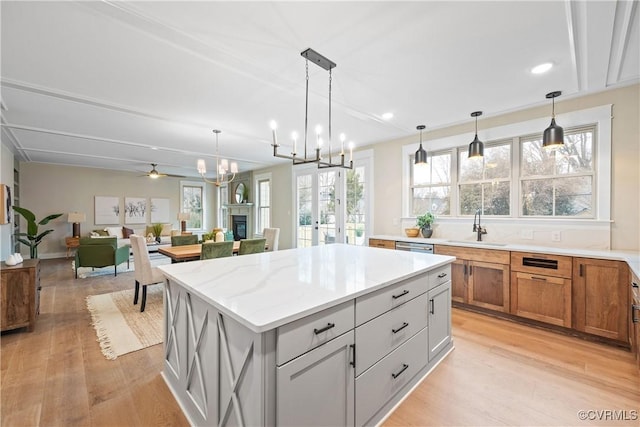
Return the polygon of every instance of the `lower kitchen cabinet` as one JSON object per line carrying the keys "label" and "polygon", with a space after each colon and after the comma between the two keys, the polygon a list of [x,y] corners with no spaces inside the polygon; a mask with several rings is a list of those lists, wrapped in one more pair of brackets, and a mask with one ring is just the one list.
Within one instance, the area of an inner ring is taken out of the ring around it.
{"label": "lower kitchen cabinet", "polygon": [[395,241],[391,240],[380,239],[370,238],[369,241],[369,246],[371,247],[375,247],[391,249],[395,249]]}
{"label": "lower kitchen cabinet", "polygon": [[451,340],[451,311],[450,307],[451,295],[451,281],[433,288],[427,293],[428,307],[428,349],[429,351],[428,360],[431,361],[435,359],[443,349],[447,348]]}
{"label": "lower kitchen cabinet", "polygon": [[354,332],[352,330],[277,368],[277,384],[278,396],[276,409],[278,425],[287,426],[349,426],[354,424],[354,397],[355,379],[353,363]]}
{"label": "lower kitchen cabinet", "polygon": [[511,313],[518,316],[564,327],[571,327],[571,280],[564,278],[539,275],[521,272],[511,272]]}
{"label": "lower kitchen cabinet", "polygon": [[573,261],[573,275],[572,306],[573,328],[580,331],[623,342],[628,343],[629,308],[628,269],[626,262],[575,257]]}
{"label": "lower kitchen cabinet", "polygon": [[457,260],[452,264],[452,300],[458,302],[501,312],[510,312],[510,291],[509,287],[510,281],[510,251],[458,247],[443,245],[435,245],[435,254],[455,256]]}
{"label": "lower kitchen cabinet", "polygon": [[639,369],[640,369],[640,279],[634,274],[630,272],[631,280],[630,294],[631,304],[631,320],[629,326],[629,333],[632,351],[635,353],[636,362]]}

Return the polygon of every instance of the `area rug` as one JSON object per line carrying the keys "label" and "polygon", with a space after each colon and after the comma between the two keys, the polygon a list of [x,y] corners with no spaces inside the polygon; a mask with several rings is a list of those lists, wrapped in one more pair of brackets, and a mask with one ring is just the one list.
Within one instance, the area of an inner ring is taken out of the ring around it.
{"label": "area rug", "polygon": [[[100,268],[84,267],[80,267],[78,271],[78,278],[84,278],[108,275],[114,275],[114,266],[109,266]],[[160,254],[154,257],[150,257],[151,265],[154,266],[170,264],[171,262],[170,258]],[[129,260],[129,268],[126,262],[119,264],[117,268],[117,274],[135,271],[133,260]],[[75,275],[75,260],[71,260],[71,265],[72,271]]]}
{"label": "area rug", "polygon": [[137,305],[133,305],[134,290],[132,289],[105,294],[88,296],[86,300],[87,307],[91,315],[92,320],[103,355],[108,359],[114,360],[119,356],[161,343],[163,339],[163,288],[160,284],[147,287],[147,299],[144,313],[140,311],[141,294]]}

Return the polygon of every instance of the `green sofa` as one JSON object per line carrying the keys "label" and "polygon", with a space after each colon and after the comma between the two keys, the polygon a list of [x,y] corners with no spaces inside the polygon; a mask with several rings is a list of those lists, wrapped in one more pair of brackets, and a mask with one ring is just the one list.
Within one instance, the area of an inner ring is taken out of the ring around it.
{"label": "green sofa", "polygon": [[75,256],[75,277],[78,278],[78,269],[81,267],[104,267],[114,265],[114,275],[117,276],[117,266],[126,261],[129,268],[130,247],[127,245],[121,247],[117,247],[117,237],[103,237],[99,238],[81,237]]}

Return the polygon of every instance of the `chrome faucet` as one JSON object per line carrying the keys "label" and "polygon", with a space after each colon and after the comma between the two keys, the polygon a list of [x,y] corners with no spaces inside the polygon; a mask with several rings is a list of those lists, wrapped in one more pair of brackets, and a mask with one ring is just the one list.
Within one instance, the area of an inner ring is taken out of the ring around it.
{"label": "chrome faucet", "polygon": [[[486,229],[481,227],[481,210],[477,209],[474,216],[473,231],[473,232],[477,232],[477,241],[482,241],[482,234],[487,234],[487,233]],[[477,224],[476,221],[476,217],[477,219]]]}

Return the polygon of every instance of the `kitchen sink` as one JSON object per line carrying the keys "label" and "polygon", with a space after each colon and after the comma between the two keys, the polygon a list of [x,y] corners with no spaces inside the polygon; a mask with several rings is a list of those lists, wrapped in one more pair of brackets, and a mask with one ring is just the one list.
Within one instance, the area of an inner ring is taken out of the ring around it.
{"label": "kitchen sink", "polygon": [[452,243],[470,245],[477,245],[498,246],[505,246],[508,244],[504,243],[489,242],[481,241],[457,240],[447,240],[447,242]]}

